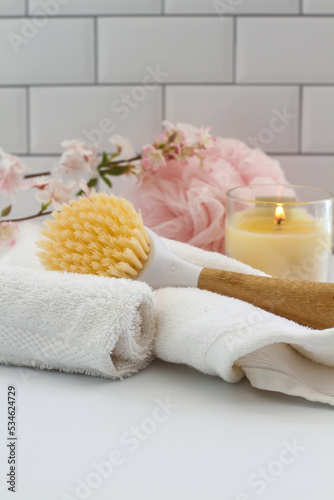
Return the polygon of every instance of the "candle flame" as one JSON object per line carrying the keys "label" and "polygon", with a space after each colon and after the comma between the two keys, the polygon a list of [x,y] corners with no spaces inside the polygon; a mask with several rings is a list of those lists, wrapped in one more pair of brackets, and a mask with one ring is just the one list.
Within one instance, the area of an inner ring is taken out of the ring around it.
{"label": "candle flame", "polygon": [[285,220],[285,213],[283,208],[282,205],[278,205],[275,211],[275,221],[279,224],[283,221]]}

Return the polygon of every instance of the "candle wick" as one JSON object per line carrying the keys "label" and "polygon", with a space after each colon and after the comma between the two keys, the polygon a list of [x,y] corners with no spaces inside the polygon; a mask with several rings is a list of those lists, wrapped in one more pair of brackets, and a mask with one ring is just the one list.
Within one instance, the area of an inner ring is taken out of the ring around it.
{"label": "candle wick", "polygon": [[280,225],[282,221],[282,218],[279,218],[277,221],[277,225]]}

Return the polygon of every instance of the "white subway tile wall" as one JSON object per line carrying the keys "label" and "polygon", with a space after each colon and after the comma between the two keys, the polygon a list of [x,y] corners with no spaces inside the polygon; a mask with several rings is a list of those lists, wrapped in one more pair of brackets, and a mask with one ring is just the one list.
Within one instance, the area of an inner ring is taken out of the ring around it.
{"label": "white subway tile wall", "polygon": [[334,14],[334,4],[333,0],[304,0],[303,8],[303,12],[306,14]]}
{"label": "white subway tile wall", "polygon": [[297,153],[299,140],[299,87],[281,86],[214,86],[208,91],[208,86],[168,86],[166,93],[166,116],[169,121],[174,122],[178,121],[193,124],[200,127],[204,124],[211,124],[213,133],[225,137],[235,137],[247,143],[253,147],[260,147],[267,152],[284,152]]}
{"label": "white subway tile wall", "polygon": [[333,158],[333,156],[327,155],[297,155],[299,156],[293,155],[292,156],[286,155],[272,156],[279,161],[282,167],[288,174],[290,183],[299,184],[307,178],[307,184],[328,190],[334,193]]}
{"label": "white subway tile wall", "polygon": [[117,83],[124,82],[145,82],[145,77],[149,82],[158,83],[220,83],[233,81],[233,20],[229,18],[220,19],[216,16],[208,18],[192,17],[161,17],[152,19],[148,17],[134,18],[100,18],[98,26],[98,38],[99,56],[98,60],[99,74],[99,82]]}
{"label": "white subway tile wall", "polygon": [[39,28],[29,19],[0,19],[0,38],[4,40],[0,54],[0,83],[8,85],[66,83],[94,83],[94,21],[88,18],[76,19],[40,19],[44,26]]}
{"label": "white subway tile wall", "polygon": [[24,88],[0,88],[0,136],[1,140],[0,147],[7,151],[13,151],[17,153],[25,153],[27,150],[27,90]]}
{"label": "white subway tile wall", "polygon": [[[160,129],[162,118],[162,106],[161,87],[136,87],[145,92],[140,94],[140,100],[136,100],[136,93],[133,86],[92,86],[78,87],[66,86],[64,87],[34,87],[30,89],[30,119],[31,141],[31,154],[50,154],[61,151],[60,144],[65,138],[79,138],[92,143],[100,144],[102,148],[110,151],[112,146],[109,140],[112,135],[117,133],[129,138],[138,151],[142,145],[150,142],[155,133]],[[129,98],[131,107],[121,102]]]}
{"label": "white subway tile wall", "polygon": [[304,96],[303,130],[302,143],[302,151],[310,153],[334,153],[334,87],[306,87],[303,92]]}
{"label": "white subway tile wall", "polygon": [[24,0],[1,0],[0,5],[0,16],[24,16],[26,12],[26,1]]}
{"label": "white subway tile wall", "polygon": [[300,9],[299,0],[165,0],[165,12],[169,14],[219,14],[223,15],[250,14],[298,14]]}
{"label": "white subway tile wall", "polygon": [[162,0],[62,0],[57,2],[57,0],[49,2],[41,0],[28,0],[30,14],[36,15],[38,11],[41,11],[41,5],[46,4],[50,4],[49,9],[52,10],[52,15],[107,15],[128,14],[132,15],[141,14],[160,14],[162,9]]}
{"label": "white subway tile wall", "polygon": [[334,190],[334,0],[0,0],[0,144],[6,151],[23,156],[31,168],[39,171],[48,170],[59,154],[61,140],[74,138],[95,139],[107,150],[112,149],[108,139],[114,132],[127,136],[139,151],[140,146],[150,141],[160,128],[162,120],[190,122],[200,126],[212,126],[215,133],[240,139],[252,146],[259,147],[280,160],[288,178],[295,183],[314,184]]}
{"label": "white subway tile wall", "polygon": [[260,83],[330,83],[334,81],[334,66],[333,62],[334,44],[334,18],[302,17],[288,18],[274,17],[248,18],[239,18],[237,24],[238,43],[237,48],[237,83]]}

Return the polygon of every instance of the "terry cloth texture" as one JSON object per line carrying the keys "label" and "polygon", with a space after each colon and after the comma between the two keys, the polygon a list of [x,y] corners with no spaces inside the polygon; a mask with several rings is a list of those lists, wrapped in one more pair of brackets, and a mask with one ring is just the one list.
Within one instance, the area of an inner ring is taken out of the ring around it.
{"label": "terry cloth texture", "polygon": [[151,359],[153,337],[155,333],[153,296],[151,290],[146,284],[127,280],[95,276],[53,272],[8,265],[4,266],[0,261],[0,363],[52,369],[113,378],[120,378],[133,374],[147,365]]}
{"label": "terry cloth texture", "polygon": [[[238,382],[246,375],[254,387],[303,397],[312,401],[318,401],[334,405],[334,328],[323,330],[312,330],[258,308],[245,302],[199,289],[183,288],[165,288],[155,292],[157,303],[158,329],[155,341],[154,352],[156,356],[166,361],[186,364],[208,374],[219,376],[229,382]],[[165,243],[180,257],[196,265],[252,274],[264,274],[221,254],[205,251],[186,244],[164,239]]]}
{"label": "terry cloth texture", "polygon": [[[35,255],[35,243],[39,226],[30,222],[21,225],[18,241],[0,260],[0,362],[58,369],[108,377],[122,377],[135,372],[148,364],[153,354],[166,361],[186,364],[208,374],[219,376],[229,382],[238,382],[246,375],[254,387],[276,391],[334,405],[334,328],[325,330],[313,330],[267,312],[247,303],[202,290],[189,288],[165,288],[154,292],[144,283],[93,276],[66,274],[44,271]],[[264,274],[221,254],[205,251],[180,242],[164,239],[165,243],[179,256],[197,265],[252,274]]]}

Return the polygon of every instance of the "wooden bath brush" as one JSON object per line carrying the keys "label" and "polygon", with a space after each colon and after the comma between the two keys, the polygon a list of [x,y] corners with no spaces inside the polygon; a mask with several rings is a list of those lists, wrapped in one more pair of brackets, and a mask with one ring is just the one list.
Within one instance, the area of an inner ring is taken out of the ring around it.
{"label": "wooden bath brush", "polygon": [[60,211],[53,213],[54,219],[45,220],[42,236],[38,243],[40,250],[38,255],[45,269],[86,274],[94,274],[112,277],[137,279],[147,282],[153,289],[170,286],[196,287],[239,299],[303,325],[318,329],[334,327],[334,284],[292,280],[250,275],[199,267],[182,260],[172,253],[155,233],[144,227],[142,217],[127,200],[112,195],[100,194],[92,194],[89,198],[83,197],[62,206]]}

